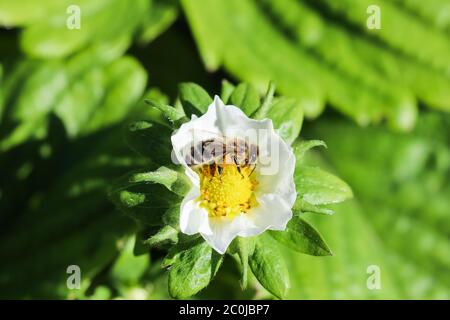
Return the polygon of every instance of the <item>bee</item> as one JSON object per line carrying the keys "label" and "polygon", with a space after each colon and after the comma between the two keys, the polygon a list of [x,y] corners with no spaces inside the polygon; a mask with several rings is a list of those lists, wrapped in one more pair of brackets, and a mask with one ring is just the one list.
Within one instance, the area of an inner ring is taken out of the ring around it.
{"label": "bee", "polygon": [[234,164],[241,175],[241,169],[245,167],[252,167],[250,175],[252,174],[256,167],[259,154],[259,150],[258,146],[239,138],[230,138],[218,135],[215,137],[202,140],[195,145],[190,147],[185,154],[185,160],[188,166],[194,170],[198,170],[204,166],[209,166],[212,172],[218,171],[219,175],[221,175],[223,170],[223,165],[230,164]]}

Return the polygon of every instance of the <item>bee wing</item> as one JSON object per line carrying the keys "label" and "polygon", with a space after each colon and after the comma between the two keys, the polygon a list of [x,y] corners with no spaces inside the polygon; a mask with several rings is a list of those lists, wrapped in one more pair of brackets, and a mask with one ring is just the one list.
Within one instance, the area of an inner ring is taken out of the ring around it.
{"label": "bee wing", "polygon": [[202,147],[201,143],[197,143],[196,145],[191,146],[187,146],[183,152],[183,154],[185,161],[188,166],[193,166],[201,163],[202,161]]}
{"label": "bee wing", "polygon": [[210,139],[208,140],[202,141],[202,162],[205,163],[210,163],[214,162],[216,158],[221,157],[223,150],[222,143],[217,141],[214,139]]}
{"label": "bee wing", "polygon": [[221,161],[225,151],[224,143],[220,140],[212,138],[212,139],[203,140],[198,142],[194,145],[186,148],[184,155],[186,163],[190,166],[193,166],[203,164],[212,164],[210,163]]}
{"label": "bee wing", "polygon": [[251,144],[250,144],[248,149],[249,153],[248,157],[249,159],[249,163],[251,164],[255,164],[259,155],[259,147],[255,145]]}

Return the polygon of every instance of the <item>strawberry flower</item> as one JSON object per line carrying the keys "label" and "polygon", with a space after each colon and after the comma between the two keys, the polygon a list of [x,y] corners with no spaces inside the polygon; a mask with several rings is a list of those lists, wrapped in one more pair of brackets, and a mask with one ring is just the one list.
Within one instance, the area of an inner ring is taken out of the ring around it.
{"label": "strawberry flower", "polygon": [[[291,149],[276,132],[271,119],[257,120],[250,119],[237,106],[225,105],[217,95],[205,114],[199,117],[193,115],[190,121],[182,125],[173,135],[171,139],[176,160],[185,167],[185,172],[191,181],[192,187],[181,203],[180,212],[180,231],[189,235],[199,233],[211,247],[221,254],[225,253],[232,240],[237,236],[244,237],[256,236],[267,230],[284,230],[292,215],[291,209],[297,197],[294,181],[295,158]],[[246,156],[255,158],[252,164]],[[258,152],[248,152],[252,148]]]}

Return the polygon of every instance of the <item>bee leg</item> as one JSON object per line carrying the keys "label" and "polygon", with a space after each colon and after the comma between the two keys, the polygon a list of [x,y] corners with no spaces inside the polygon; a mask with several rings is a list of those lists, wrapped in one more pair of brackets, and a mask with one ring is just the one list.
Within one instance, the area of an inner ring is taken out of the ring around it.
{"label": "bee leg", "polygon": [[236,155],[234,155],[233,158],[233,160],[236,166],[238,171],[242,178],[244,178],[244,176],[241,171],[240,165],[238,164]]}
{"label": "bee leg", "polygon": [[212,176],[213,178],[217,169],[215,164],[213,164],[209,166],[210,172],[210,181],[212,178]]}
{"label": "bee leg", "polygon": [[222,167],[218,165],[217,168],[219,175],[222,175],[223,169]]}
{"label": "bee leg", "polygon": [[256,164],[254,164],[253,168],[250,174],[248,175],[251,176],[256,168]]}

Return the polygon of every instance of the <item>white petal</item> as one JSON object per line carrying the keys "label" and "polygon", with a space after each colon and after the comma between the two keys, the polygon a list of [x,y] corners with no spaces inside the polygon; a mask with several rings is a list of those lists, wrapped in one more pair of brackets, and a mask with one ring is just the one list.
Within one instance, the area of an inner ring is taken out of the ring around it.
{"label": "white petal", "polygon": [[220,131],[223,135],[228,136],[246,137],[249,129],[253,130],[257,130],[261,129],[267,131],[273,130],[273,125],[271,119],[255,120],[250,118],[239,108],[233,105],[224,105],[218,96],[215,97],[216,114],[218,118],[217,124]]}
{"label": "white petal", "polygon": [[275,174],[258,174],[257,178],[258,182],[257,197],[269,193],[276,193],[282,197],[290,207],[294,204],[297,196],[295,183],[294,180],[295,163],[296,159],[290,147],[286,145],[287,146],[281,146],[279,152],[278,160],[273,161],[279,161],[279,164],[272,164],[278,167]]}
{"label": "white petal", "polygon": [[283,197],[277,194],[271,194],[263,195],[257,199],[259,205],[248,213],[248,219],[252,221],[255,225],[255,229],[266,230],[285,230],[287,224],[292,217],[292,213],[291,206]]}
{"label": "white petal", "polygon": [[201,233],[202,236],[209,245],[214,249],[221,254],[225,253],[231,241],[243,231],[248,229],[248,221],[242,213],[241,215],[232,219],[224,217],[225,218],[210,218],[210,228],[212,232],[211,234],[207,234]]}
{"label": "white petal", "polygon": [[196,201],[200,194],[199,189],[195,186],[193,186],[189,193],[185,197],[182,202],[180,208],[180,229],[184,234],[192,235],[201,232],[206,234],[210,234],[211,230],[209,225],[209,221],[208,212],[204,209],[200,207],[198,201]]}

